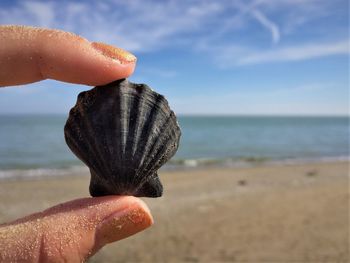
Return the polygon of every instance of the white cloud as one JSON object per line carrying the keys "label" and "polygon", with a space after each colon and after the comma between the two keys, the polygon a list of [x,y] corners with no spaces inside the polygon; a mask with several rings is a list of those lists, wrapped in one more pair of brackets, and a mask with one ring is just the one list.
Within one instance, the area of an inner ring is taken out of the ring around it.
{"label": "white cloud", "polygon": [[27,1],[22,3],[24,11],[24,13],[26,13],[33,16],[37,21],[40,26],[44,26],[49,27],[53,24],[55,17],[55,12],[51,3],[38,2],[28,1]]}
{"label": "white cloud", "polygon": [[55,25],[56,19],[56,14],[57,10],[53,4],[49,2],[27,1],[17,3],[19,4],[7,7],[0,7],[0,24],[11,24],[34,25],[44,27],[51,27]]}
{"label": "white cloud", "polygon": [[327,56],[343,54],[349,54],[349,40],[340,41],[331,43],[322,43],[301,45],[297,46],[293,46],[266,51],[258,52],[251,54],[238,58],[237,63],[238,65],[257,64],[273,62],[294,61],[304,60],[309,59]]}
{"label": "white cloud", "polygon": [[262,25],[267,28],[270,32],[272,37],[273,42],[275,43],[279,42],[280,38],[280,36],[279,27],[273,22],[267,18],[264,14],[257,10],[252,10],[251,13],[257,20]]}

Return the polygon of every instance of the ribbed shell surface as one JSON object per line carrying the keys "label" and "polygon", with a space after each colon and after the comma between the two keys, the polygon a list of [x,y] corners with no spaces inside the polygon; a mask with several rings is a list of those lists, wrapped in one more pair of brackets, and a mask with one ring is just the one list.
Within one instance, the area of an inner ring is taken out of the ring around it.
{"label": "ribbed shell surface", "polygon": [[163,188],[156,171],[174,155],[178,147],[181,132],[174,113],[169,107],[167,100],[161,95],[150,89],[147,85],[130,83],[126,80],[120,80],[104,86],[99,86],[79,94],[76,105],[71,109],[64,131],[67,144],[77,157],[85,163],[90,169],[91,174],[90,189],[90,194],[94,196],[111,195],[109,194],[155,197],[161,196]]}

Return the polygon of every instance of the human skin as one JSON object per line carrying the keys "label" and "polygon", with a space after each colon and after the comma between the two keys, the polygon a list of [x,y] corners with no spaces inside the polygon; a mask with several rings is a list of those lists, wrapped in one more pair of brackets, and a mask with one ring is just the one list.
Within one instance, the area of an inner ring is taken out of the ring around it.
{"label": "human skin", "polygon": [[[130,196],[105,196],[107,197],[84,198],[57,205],[44,211],[30,215],[12,222],[0,225],[0,262],[82,262],[94,254],[106,244],[125,238],[147,228],[153,224],[153,219],[147,205],[138,198]],[[50,79],[73,83],[93,86],[106,84],[112,81],[130,76],[134,70],[136,62],[136,57],[122,49],[101,43],[91,42],[81,37],[71,33],[57,30],[20,26],[0,26],[0,87],[19,85]]]}

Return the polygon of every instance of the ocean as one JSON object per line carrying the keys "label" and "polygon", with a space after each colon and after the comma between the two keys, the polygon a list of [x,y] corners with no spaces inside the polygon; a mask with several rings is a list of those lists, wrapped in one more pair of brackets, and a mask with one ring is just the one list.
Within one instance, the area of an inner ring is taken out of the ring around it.
{"label": "ocean", "polygon": [[[291,162],[337,160],[349,159],[349,117],[292,117],[230,116],[178,116],[179,121],[182,131],[182,135],[178,152],[163,169],[176,169],[215,165],[226,166],[232,166],[253,165],[271,162]],[[73,169],[80,169],[85,165],[74,156],[65,143],[63,129],[67,116],[63,115],[0,115],[0,178],[12,178],[67,174]]]}

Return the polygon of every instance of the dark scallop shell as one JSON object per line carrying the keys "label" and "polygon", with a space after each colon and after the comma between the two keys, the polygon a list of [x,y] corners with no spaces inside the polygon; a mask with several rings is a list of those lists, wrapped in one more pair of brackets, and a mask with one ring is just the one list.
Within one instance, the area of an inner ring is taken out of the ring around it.
{"label": "dark scallop shell", "polygon": [[71,110],[64,129],[66,142],[75,155],[90,168],[91,178],[89,190],[92,196],[114,195],[131,195],[141,197],[158,197],[162,195],[163,188],[156,171],[173,156],[177,150],[181,133],[175,114],[170,108],[166,99],[144,84],[133,84],[124,79],[116,81],[104,86],[99,86],[79,94],[76,104]]}

